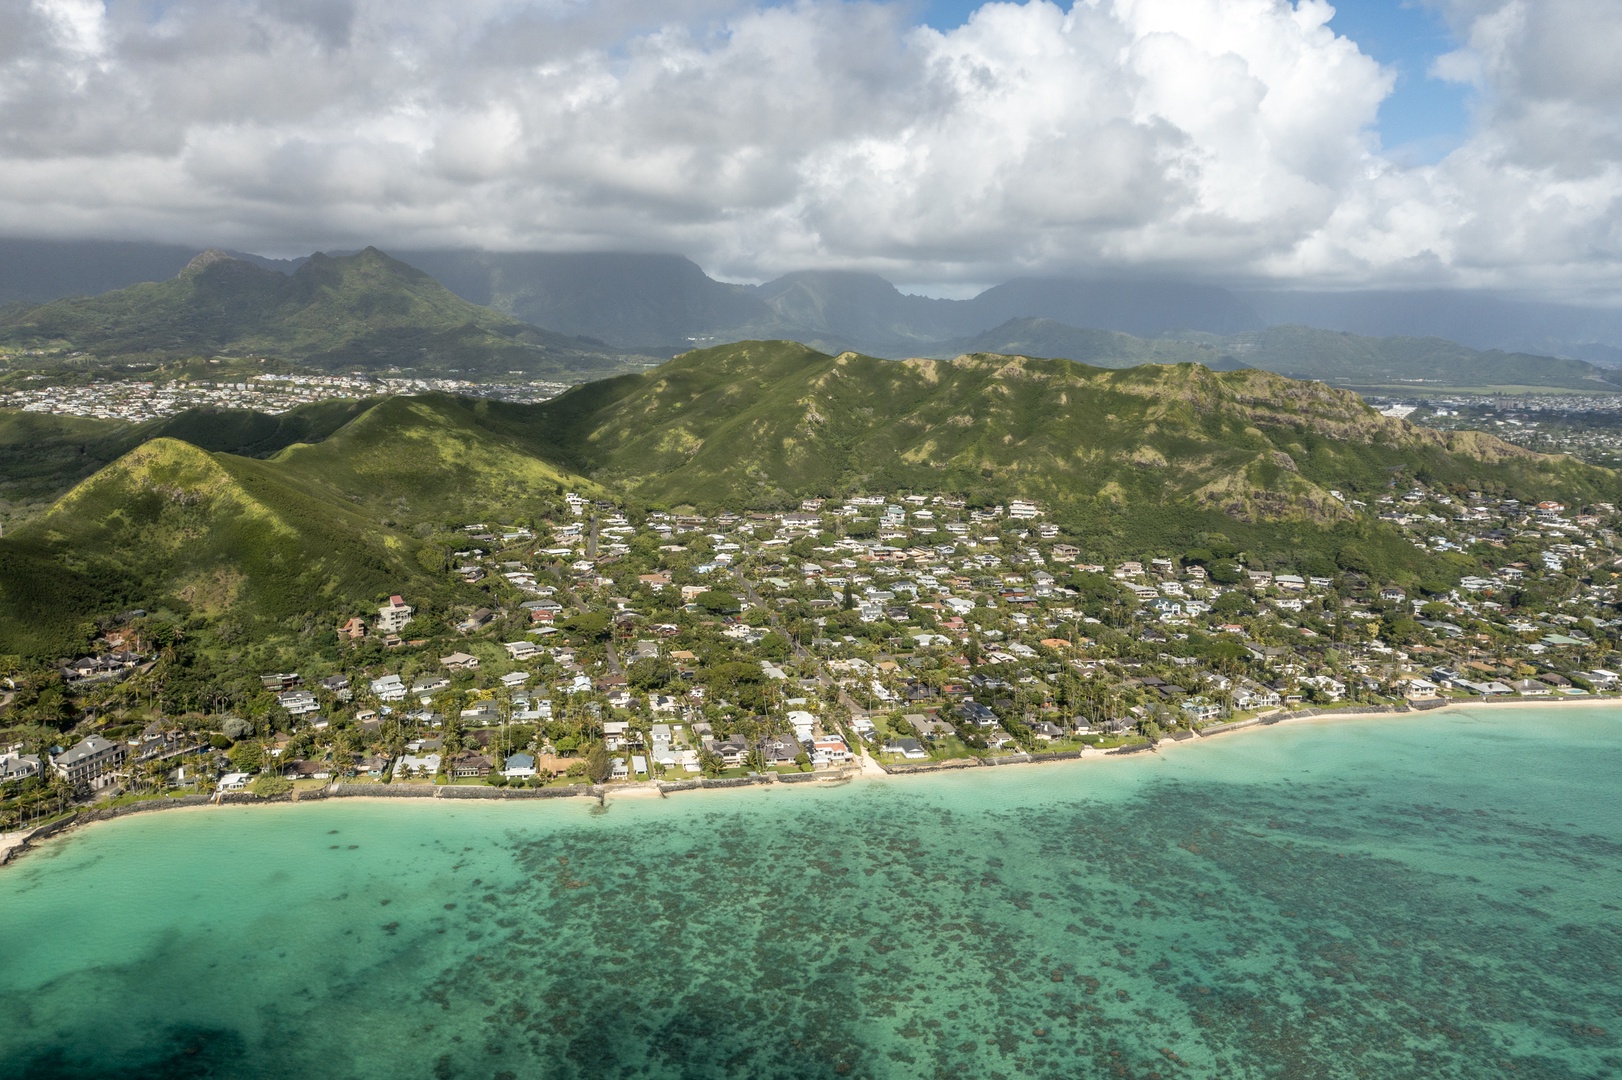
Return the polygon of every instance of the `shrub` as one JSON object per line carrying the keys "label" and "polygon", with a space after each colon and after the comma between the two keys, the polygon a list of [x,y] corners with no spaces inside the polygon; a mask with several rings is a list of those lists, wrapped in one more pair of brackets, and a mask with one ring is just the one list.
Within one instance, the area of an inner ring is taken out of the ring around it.
{"label": "shrub", "polygon": [[271,774],[264,774],[255,778],[250,786],[250,791],[255,795],[262,798],[267,798],[288,793],[294,789],[292,781],[280,776]]}

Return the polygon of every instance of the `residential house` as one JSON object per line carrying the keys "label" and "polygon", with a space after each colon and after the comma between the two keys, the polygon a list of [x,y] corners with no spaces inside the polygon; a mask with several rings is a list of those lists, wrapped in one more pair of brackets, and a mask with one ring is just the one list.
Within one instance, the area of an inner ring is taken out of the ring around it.
{"label": "residential house", "polygon": [[253,778],[251,774],[244,772],[229,772],[220,777],[217,786],[217,792],[234,792],[243,790],[252,782]]}
{"label": "residential house", "polygon": [[278,704],[293,717],[299,717],[320,711],[320,706],[314,694],[306,689],[282,693],[277,695]]}
{"label": "residential house", "polygon": [[294,760],[282,764],[280,770],[283,777],[289,779],[313,779],[322,780],[331,778],[331,765],[326,762],[307,760]]}
{"label": "residential house", "polygon": [[525,753],[516,753],[506,757],[501,774],[509,779],[524,778],[536,776],[535,760],[533,756]]}
{"label": "residential house", "polygon": [[750,749],[748,742],[742,736],[734,735],[724,740],[706,739],[703,744],[707,750],[719,756],[726,766],[731,767],[742,764]]}
{"label": "residential house", "polygon": [[41,775],[43,767],[40,757],[33,755],[26,755],[13,751],[0,755],[0,785],[7,784]]}
{"label": "residential house", "polygon": [[456,629],[463,634],[469,634],[481,629],[494,619],[493,613],[487,608],[480,607],[467,617],[456,624]]}
{"label": "residential house", "polygon": [[379,609],[378,630],[384,633],[398,633],[410,622],[414,609],[405,603],[400,595],[392,595],[386,604]]}
{"label": "residential house", "polygon": [[54,770],[73,785],[99,788],[113,782],[112,774],[118,769],[127,754],[124,744],[111,742],[99,735],[91,735],[50,760]]}
{"label": "residential house", "polygon": [[835,736],[825,736],[814,741],[812,754],[813,762],[817,764],[837,764],[849,761],[853,756],[842,738]]}
{"label": "residential house", "polygon": [[516,661],[525,661],[533,658],[541,651],[532,641],[521,640],[505,643],[503,647],[508,651],[511,658]]}
{"label": "residential house", "polygon": [[927,759],[928,753],[916,738],[905,737],[892,740],[884,744],[881,750],[885,753],[899,754],[905,758],[911,760]]}
{"label": "residential house", "polygon": [[397,778],[408,776],[433,776],[439,772],[442,759],[440,753],[415,753],[402,755],[395,766],[393,775]]}

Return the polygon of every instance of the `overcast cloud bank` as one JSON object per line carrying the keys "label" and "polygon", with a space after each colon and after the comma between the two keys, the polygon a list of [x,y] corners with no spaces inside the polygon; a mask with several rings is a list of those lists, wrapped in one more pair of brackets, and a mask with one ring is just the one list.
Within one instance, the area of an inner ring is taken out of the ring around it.
{"label": "overcast cloud bank", "polygon": [[943,289],[1026,274],[1125,270],[1316,286],[1462,285],[1525,289],[1565,298],[1615,301],[1622,242],[1622,8],[1609,0],[1441,0],[1463,47],[1438,62],[1437,73],[1475,88],[1474,128],[1458,149],[1435,165],[1405,166],[1383,155],[1373,123],[1395,77],[1327,26],[1333,9],[1317,0],[1121,0],[987,5],[949,34],[914,25],[904,6],[807,1],[769,8],[720,0],[461,0],[179,0],[161,5],[121,0],[0,0],[0,233],[162,239],[288,254],[348,246],[670,250],[690,255],[717,276],[756,280],[801,267],[853,267]]}

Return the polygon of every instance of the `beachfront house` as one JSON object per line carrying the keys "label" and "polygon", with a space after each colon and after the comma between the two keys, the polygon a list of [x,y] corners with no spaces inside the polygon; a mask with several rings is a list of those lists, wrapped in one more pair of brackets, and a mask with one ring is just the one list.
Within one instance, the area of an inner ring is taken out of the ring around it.
{"label": "beachfront house", "polygon": [[514,753],[506,758],[502,771],[502,775],[510,779],[525,779],[536,776],[535,758],[531,755],[524,753]]}
{"label": "beachfront house", "polygon": [[251,774],[244,772],[232,772],[224,775],[218,780],[217,792],[234,792],[243,790],[251,783],[253,778]]}
{"label": "beachfront house", "polygon": [[904,737],[891,740],[883,745],[882,752],[892,754],[898,754],[909,760],[918,760],[927,759],[928,753],[917,739],[909,737]]}
{"label": "beachfront house", "polygon": [[126,751],[122,743],[111,742],[98,735],[92,735],[50,759],[53,769],[75,787],[87,786],[100,789],[114,782],[114,774],[124,759]]}
{"label": "beachfront house", "polygon": [[432,777],[440,771],[441,755],[437,753],[402,755],[396,764],[393,774],[395,778]]}

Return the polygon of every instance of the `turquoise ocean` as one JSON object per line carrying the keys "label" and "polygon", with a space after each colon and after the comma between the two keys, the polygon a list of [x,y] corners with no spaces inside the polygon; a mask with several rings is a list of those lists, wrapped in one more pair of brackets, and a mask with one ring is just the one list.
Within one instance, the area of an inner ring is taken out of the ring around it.
{"label": "turquoise ocean", "polygon": [[692,793],[659,798],[496,803],[354,802],[150,814],[92,827],[49,842],[0,873],[0,1078],[331,1077],[941,1077],[1594,1078],[1622,1076],[1622,710],[1554,707],[1283,725],[1121,759],[821,786]]}

